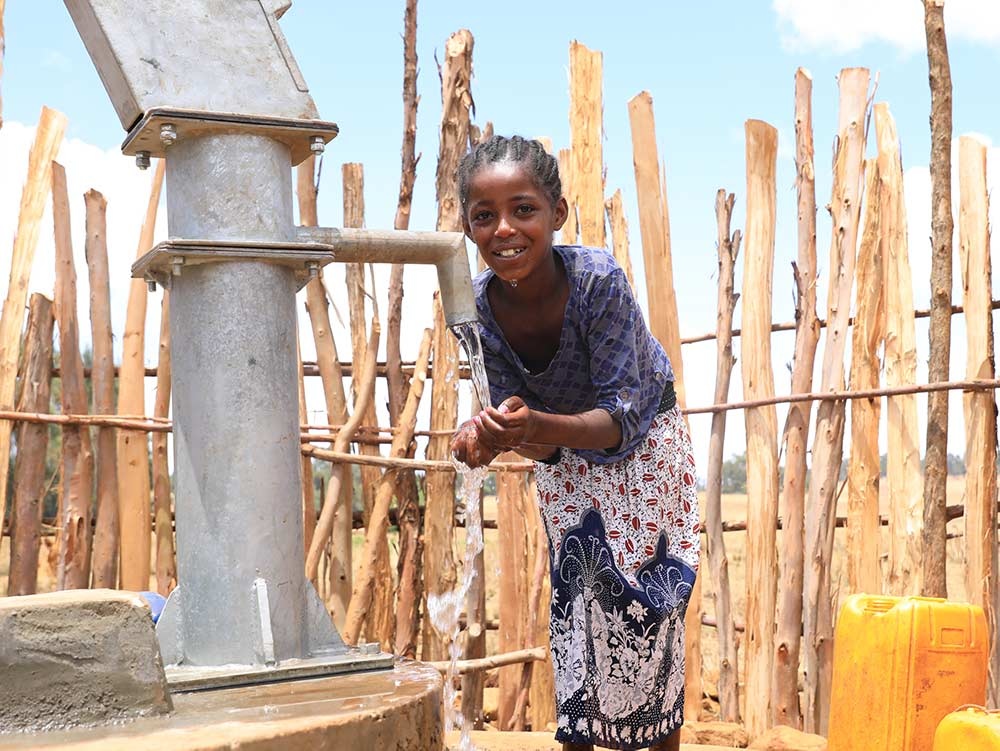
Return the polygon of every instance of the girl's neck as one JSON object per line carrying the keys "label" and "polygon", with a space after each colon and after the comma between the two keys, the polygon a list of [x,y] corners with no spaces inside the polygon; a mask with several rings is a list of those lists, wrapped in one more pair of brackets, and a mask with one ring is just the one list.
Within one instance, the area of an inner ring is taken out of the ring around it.
{"label": "girl's neck", "polygon": [[496,293],[504,302],[515,303],[519,305],[535,305],[545,302],[550,302],[554,293],[565,281],[565,270],[561,259],[554,249],[550,248],[549,257],[547,262],[537,267],[532,274],[523,279],[509,280],[496,279],[497,287]]}

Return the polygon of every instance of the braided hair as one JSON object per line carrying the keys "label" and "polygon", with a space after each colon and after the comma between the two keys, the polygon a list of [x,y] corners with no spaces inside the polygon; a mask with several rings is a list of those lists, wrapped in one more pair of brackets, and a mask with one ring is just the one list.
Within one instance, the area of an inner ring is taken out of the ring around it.
{"label": "braided hair", "polygon": [[557,160],[547,152],[539,141],[526,139],[516,135],[509,137],[497,135],[477,145],[462,158],[458,168],[459,197],[463,209],[467,206],[471,181],[475,174],[484,166],[504,162],[511,162],[523,165],[536,185],[550,200],[553,206],[557,203],[562,196],[562,192]]}

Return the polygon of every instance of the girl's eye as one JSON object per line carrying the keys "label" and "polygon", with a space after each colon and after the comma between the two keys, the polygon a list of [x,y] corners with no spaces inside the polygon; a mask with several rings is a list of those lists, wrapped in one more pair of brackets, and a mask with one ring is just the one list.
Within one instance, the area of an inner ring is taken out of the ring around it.
{"label": "girl's eye", "polygon": [[487,211],[481,211],[474,214],[472,218],[473,222],[481,223],[487,221],[491,218],[491,213]]}
{"label": "girl's eye", "polygon": [[523,204],[517,207],[516,212],[521,215],[526,215],[531,213],[535,210],[533,206],[528,204]]}

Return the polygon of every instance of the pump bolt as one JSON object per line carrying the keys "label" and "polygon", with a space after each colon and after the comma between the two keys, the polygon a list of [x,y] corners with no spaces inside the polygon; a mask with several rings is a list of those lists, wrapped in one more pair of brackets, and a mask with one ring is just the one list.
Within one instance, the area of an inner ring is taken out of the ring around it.
{"label": "pump bolt", "polygon": [[325,149],[325,142],[321,136],[313,136],[311,139],[310,146],[311,150],[314,154],[319,155],[323,153]]}
{"label": "pump bolt", "polygon": [[149,293],[155,293],[157,285],[155,280],[149,279],[147,282],[147,288]]}
{"label": "pump bolt", "polygon": [[146,170],[150,165],[150,151],[138,151],[135,156],[136,164],[140,170]]}
{"label": "pump bolt", "polygon": [[174,125],[169,123],[161,125],[160,134],[160,140],[164,147],[170,147],[177,139],[177,133]]}
{"label": "pump bolt", "polygon": [[367,655],[376,655],[380,653],[380,644],[377,642],[368,642],[360,645],[361,650],[362,654]]}
{"label": "pump bolt", "polygon": [[314,279],[318,278],[319,274],[319,263],[316,261],[309,261],[306,265],[310,279]]}
{"label": "pump bolt", "polygon": [[181,257],[176,257],[171,260],[172,268],[172,275],[176,277],[180,277],[185,258]]}

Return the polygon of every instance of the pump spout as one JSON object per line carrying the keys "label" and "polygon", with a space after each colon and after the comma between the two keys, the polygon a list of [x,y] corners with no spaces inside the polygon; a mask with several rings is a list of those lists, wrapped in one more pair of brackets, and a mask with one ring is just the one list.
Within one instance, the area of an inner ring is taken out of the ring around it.
{"label": "pump spout", "polygon": [[319,227],[297,227],[297,239],[302,242],[325,246],[337,262],[411,263],[436,265],[442,304],[448,327],[478,320],[471,280],[471,275],[464,235],[458,232],[425,232]]}

